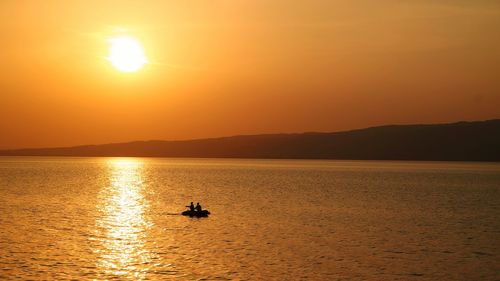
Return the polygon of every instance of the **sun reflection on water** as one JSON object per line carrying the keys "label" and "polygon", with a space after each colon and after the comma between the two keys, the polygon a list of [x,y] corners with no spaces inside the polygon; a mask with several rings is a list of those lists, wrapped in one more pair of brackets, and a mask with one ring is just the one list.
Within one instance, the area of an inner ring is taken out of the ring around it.
{"label": "sun reflection on water", "polygon": [[142,173],[144,163],[138,159],[112,159],[107,162],[110,172],[110,182],[100,193],[100,203],[98,207],[101,215],[97,221],[98,236],[102,245],[98,251],[100,256],[99,265],[102,273],[108,276],[114,276],[139,280],[144,278],[152,258],[146,246],[146,231],[151,225],[145,214],[148,207],[148,202],[144,195]]}

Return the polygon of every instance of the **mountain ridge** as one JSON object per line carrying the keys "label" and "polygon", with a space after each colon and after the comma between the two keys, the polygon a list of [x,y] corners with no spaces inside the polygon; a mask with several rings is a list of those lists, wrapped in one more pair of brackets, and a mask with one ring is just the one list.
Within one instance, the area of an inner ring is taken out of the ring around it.
{"label": "mountain ridge", "polygon": [[306,159],[394,160],[465,161],[500,161],[500,119],[480,121],[463,121],[451,123],[437,124],[387,125],[336,132],[317,132],[243,135],[185,140],[152,140],[117,143],[84,145],[64,147],[0,150],[0,156],[108,156],[163,157],[229,158]]}

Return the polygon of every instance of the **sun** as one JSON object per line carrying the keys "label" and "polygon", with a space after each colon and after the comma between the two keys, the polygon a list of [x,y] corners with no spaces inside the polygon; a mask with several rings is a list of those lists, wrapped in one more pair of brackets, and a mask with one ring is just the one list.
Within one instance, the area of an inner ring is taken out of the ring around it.
{"label": "sun", "polygon": [[123,72],[135,72],[141,69],[148,61],[146,56],[144,50],[139,41],[132,37],[128,36],[117,36],[109,39],[108,42],[110,43],[109,54],[107,58],[116,69]]}

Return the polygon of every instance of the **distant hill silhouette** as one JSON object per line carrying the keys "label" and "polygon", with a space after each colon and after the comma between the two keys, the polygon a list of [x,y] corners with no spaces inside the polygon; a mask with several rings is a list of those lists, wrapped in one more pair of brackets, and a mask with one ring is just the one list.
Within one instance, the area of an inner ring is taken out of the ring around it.
{"label": "distant hill silhouette", "polygon": [[55,148],[4,150],[0,151],[0,155],[7,156],[118,156],[173,157],[226,158],[322,159],[408,160],[478,161],[500,161],[500,119],[494,120],[471,122],[461,122],[449,124],[423,125],[390,125],[349,131],[329,133],[315,133],[248,135],[205,139],[178,141],[142,141],[123,143]]}

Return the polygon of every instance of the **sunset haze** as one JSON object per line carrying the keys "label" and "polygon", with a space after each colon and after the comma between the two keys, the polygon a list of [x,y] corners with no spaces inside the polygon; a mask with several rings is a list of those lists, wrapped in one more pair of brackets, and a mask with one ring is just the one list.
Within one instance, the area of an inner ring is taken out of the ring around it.
{"label": "sunset haze", "polygon": [[[389,124],[439,123],[466,120],[486,120],[500,117],[500,1],[418,1],[337,1],[333,0],[293,1],[88,1],[1,1],[0,10],[0,149],[81,145],[146,140],[176,140],[250,134],[305,132],[312,131],[329,132]],[[115,36],[131,36],[139,41],[148,60],[138,71],[127,73],[118,71],[108,60],[109,40]]]}

